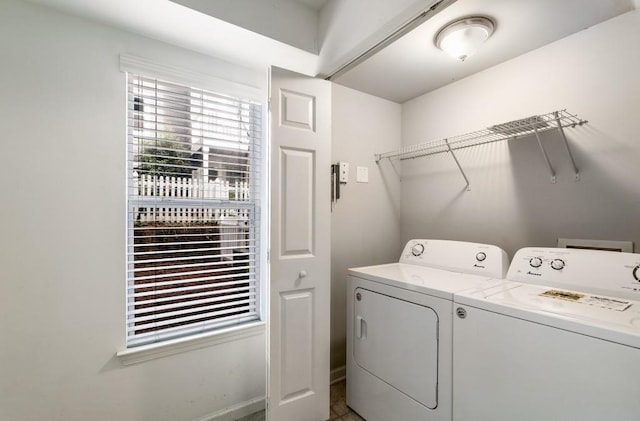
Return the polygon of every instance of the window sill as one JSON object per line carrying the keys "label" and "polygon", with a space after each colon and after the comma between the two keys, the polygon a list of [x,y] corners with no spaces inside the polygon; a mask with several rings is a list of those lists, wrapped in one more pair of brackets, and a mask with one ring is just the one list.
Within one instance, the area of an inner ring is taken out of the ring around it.
{"label": "window sill", "polygon": [[240,339],[258,335],[264,333],[266,324],[264,320],[239,326],[236,326],[220,330],[167,341],[161,343],[151,344],[119,351],[115,354],[120,360],[123,365],[131,365],[176,354],[203,348]]}

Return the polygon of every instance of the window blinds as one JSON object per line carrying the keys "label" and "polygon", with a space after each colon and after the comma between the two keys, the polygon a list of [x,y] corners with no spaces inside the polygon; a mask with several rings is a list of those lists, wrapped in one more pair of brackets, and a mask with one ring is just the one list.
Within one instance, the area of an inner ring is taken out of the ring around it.
{"label": "window blinds", "polygon": [[260,239],[259,214],[262,111],[260,104],[230,96],[128,73],[127,78],[128,134],[127,337],[127,343],[130,347],[212,330],[257,319],[259,315],[259,254]]}

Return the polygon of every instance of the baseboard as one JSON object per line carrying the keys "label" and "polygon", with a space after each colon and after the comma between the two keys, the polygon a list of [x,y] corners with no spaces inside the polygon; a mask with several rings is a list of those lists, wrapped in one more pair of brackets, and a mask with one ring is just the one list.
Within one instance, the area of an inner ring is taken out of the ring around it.
{"label": "baseboard", "polygon": [[[258,397],[251,400],[243,402],[199,418],[193,421],[233,421],[265,409],[265,397]],[[330,383],[332,384],[344,380],[346,377],[346,366],[342,366],[330,371]]]}
{"label": "baseboard", "polygon": [[199,418],[193,421],[233,421],[260,411],[265,409],[265,397],[258,397],[247,401],[243,402]]}
{"label": "baseboard", "polygon": [[331,384],[344,380],[346,377],[346,365],[341,366],[330,371],[330,382]]}

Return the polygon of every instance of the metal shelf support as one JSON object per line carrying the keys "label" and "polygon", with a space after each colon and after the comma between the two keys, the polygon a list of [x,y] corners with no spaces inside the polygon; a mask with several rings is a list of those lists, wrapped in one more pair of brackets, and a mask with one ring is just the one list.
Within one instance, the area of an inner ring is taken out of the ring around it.
{"label": "metal shelf support", "polygon": [[466,190],[469,191],[471,190],[469,181],[456,156],[451,147],[448,141],[448,139],[444,139],[445,142],[449,152],[450,152],[456,164],[464,179],[466,183]]}
{"label": "metal shelf support", "polygon": [[545,150],[540,138],[537,127],[534,125],[533,129],[540,149],[541,149],[544,159],[551,175],[551,183],[555,183],[556,181],[556,176],[555,171],[552,166],[549,159],[548,155]]}
{"label": "metal shelf support", "polygon": [[[563,126],[560,121],[559,112],[555,111],[554,114],[557,122],[558,128],[560,132],[567,152],[574,171],[574,176],[575,174],[574,181],[580,181],[580,175],[572,153],[567,140],[564,130]],[[576,126],[571,126],[574,127]]]}

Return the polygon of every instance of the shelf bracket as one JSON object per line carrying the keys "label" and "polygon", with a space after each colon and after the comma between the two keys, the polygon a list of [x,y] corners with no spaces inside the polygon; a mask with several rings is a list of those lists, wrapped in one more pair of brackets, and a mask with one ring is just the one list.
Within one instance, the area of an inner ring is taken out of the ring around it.
{"label": "shelf bracket", "polygon": [[554,114],[560,132],[566,149],[573,167],[575,177],[574,180],[579,182],[580,178],[580,174],[571,151],[565,134],[560,120],[559,113],[556,111]]}
{"label": "shelf bracket", "polygon": [[464,179],[466,183],[466,190],[470,192],[470,184],[468,179],[457,158],[450,145],[448,141],[448,139],[444,139],[448,149],[448,152],[450,152],[456,164]]}
{"label": "shelf bracket", "polygon": [[539,146],[541,150],[546,163],[548,168],[551,175],[551,183],[556,183],[556,175],[554,170],[551,164],[548,156],[541,141],[539,133],[537,128],[536,125],[533,125],[533,129]]}

